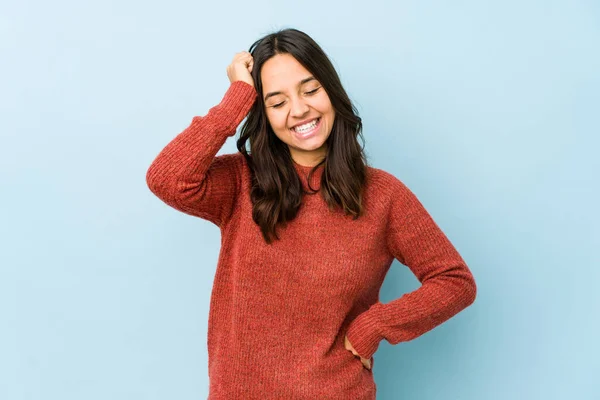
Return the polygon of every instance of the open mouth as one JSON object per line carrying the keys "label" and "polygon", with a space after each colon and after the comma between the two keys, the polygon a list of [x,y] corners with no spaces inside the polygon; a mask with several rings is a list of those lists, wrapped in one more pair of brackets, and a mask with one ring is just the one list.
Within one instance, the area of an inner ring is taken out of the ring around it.
{"label": "open mouth", "polygon": [[306,124],[301,125],[290,129],[298,138],[304,139],[312,136],[318,129],[320,127],[321,117],[319,117],[314,120]]}

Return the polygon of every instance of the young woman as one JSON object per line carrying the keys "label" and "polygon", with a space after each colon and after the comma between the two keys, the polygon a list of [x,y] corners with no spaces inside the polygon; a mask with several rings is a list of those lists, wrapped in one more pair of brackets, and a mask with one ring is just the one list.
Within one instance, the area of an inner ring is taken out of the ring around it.
{"label": "young woman", "polygon": [[[231,84],[220,103],[210,109],[206,115],[193,117],[191,123],[162,150],[147,171],[147,185],[156,196],[179,211],[210,221],[220,228],[222,241],[210,303],[208,341],[209,399],[375,399],[376,391],[372,368],[375,353],[382,339],[394,344],[413,339],[441,324],[471,304],[477,295],[474,277],[460,255],[417,198],[400,180],[385,171],[369,166],[357,140],[363,126],[328,57],[314,40],[300,30],[286,29],[268,35],[252,44],[250,51],[237,53],[226,70]],[[412,270],[422,286],[386,304],[379,301],[379,290],[394,258]],[[215,155],[246,116],[234,154]]]}

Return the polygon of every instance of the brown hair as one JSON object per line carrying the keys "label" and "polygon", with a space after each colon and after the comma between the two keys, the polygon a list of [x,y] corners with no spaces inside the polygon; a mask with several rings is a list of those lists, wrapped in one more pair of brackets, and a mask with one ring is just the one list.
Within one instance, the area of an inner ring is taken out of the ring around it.
{"label": "brown hair", "polygon": [[[363,214],[362,195],[367,173],[367,163],[362,134],[362,121],[342,85],[339,77],[330,60],[318,44],[304,32],[290,28],[269,34],[253,43],[249,50],[253,57],[252,75],[258,95],[256,101],[242,126],[237,145],[238,150],[244,155],[252,173],[251,199],[253,206],[252,218],[260,228],[266,243],[271,244],[273,236],[279,240],[276,230],[278,224],[284,225],[295,218],[301,203],[303,188],[294,166],[288,146],[275,135],[267,119],[262,94],[261,68],[266,61],[277,54],[290,54],[320,82],[328,95],[335,111],[335,119],[327,142],[327,154],[323,161],[312,170],[324,163],[324,169],[321,179],[322,196],[331,209],[337,206],[355,219]],[[250,140],[250,156],[244,145]],[[358,135],[363,141],[363,147],[358,144]]]}

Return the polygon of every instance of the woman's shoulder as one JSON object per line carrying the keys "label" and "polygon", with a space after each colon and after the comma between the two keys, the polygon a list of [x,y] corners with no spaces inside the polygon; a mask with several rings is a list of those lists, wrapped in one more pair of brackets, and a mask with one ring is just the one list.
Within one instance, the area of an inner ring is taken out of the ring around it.
{"label": "woman's shoulder", "polygon": [[404,186],[401,180],[397,176],[392,173],[382,169],[368,165],[367,168],[367,184],[371,186],[375,189],[381,190],[386,192],[389,191],[394,192],[392,191],[398,190],[399,187]]}
{"label": "woman's shoulder", "polygon": [[376,168],[369,166],[369,175],[368,184],[372,195],[375,193],[377,197],[381,199],[381,201],[387,204],[393,203],[410,204],[414,204],[415,202],[420,202],[420,200],[416,193],[400,178],[394,174],[379,168]]}
{"label": "woman's shoulder", "polygon": [[242,153],[238,151],[234,153],[225,153],[215,156],[214,162],[215,161],[223,165],[227,165],[231,168],[239,169],[246,165],[247,165],[246,159]]}

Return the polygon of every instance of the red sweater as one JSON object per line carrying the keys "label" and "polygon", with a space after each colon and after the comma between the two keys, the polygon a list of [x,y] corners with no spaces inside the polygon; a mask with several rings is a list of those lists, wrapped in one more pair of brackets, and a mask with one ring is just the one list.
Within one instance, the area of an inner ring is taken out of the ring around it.
{"label": "red sweater", "polygon": [[[255,89],[245,82],[237,81],[230,85],[221,102],[210,109],[206,115],[193,117],[191,124],[164,148],[149,167],[146,179],[150,190],[165,203],[182,212],[208,220],[220,227],[221,247],[211,295],[207,343],[208,349],[209,399],[375,399],[376,387],[372,373],[344,345],[345,334],[358,353],[371,362],[382,338],[393,344],[416,338],[447,320],[471,304],[476,296],[475,280],[465,262],[413,193],[392,174],[369,166],[363,201],[366,213],[356,221],[339,211],[330,211],[320,194],[305,195],[296,219],[285,228],[279,228],[280,240],[268,246],[253,220],[250,196],[250,169],[241,153],[216,155],[250,110],[257,96]],[[385,304],[379,301],[379,290],[394,258],[410,269],[422,284],[419,288]],[[311,168],[293,164],[308,191],[307,173]],[[311,178],[311,186],[318,189],[323,168],[322,164]]]}

